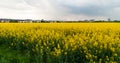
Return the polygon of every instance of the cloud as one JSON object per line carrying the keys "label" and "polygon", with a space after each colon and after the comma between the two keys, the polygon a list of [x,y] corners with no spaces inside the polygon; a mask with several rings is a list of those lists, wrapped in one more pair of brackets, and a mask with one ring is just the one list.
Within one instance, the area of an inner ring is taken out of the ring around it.
{"label": "cloud", "polygon": [[11,0],[13,1],[7,0],[1,0],[0,3],[0,18],[13,18],[17,19],[15,18],[19,19],[32,18],[35,16],[35,10],[33,9],[34,8],[28,5],[22,0]]}
{"label": "cloud", "polygon": [[[75,0],[75,2],[72,2],[68,4],[69,3],[66,4],[65,2],[64,5],[65,7],[70,8],[68,9],[72,12],[71,13],[81,14],[92,15],[103,15],[107,13],[107,12],[112,10],[113,9],[117,7],[120,7],[119,1],[120,2],[119,0],[112,1],[114,0],[104,0],[106,1],[102,0],[98,1],[99,0],[84,0],[83,2],[78,0]],[[69,0],[65,0],[67,1]],[[81,5],[81,3],[82,3],[82,4]],[[76,5],[73,5],[74,4]]]}
{"label": "cloud", "polygon": [[71,11],[68,13],[72,14],[81,15],[83,14],[87,16],[94,16],[92,17],[98,16],[102,16],[107,18],[105,19],[110,18],[115,19],[119,19],[120,15],[118,14],[120,14],[119,9],[115,9],[118,8],[120,8],[120,3],[119,5],[120,0],[99,0],[101,1],[95,0],[83,0],[85,1],[78,0],[74,0],[74,2],[72,1],[68,2],[68,0],[64,0],[69,3],[64,3],[63,1],[63,6],[69,9]]}
{"label": "cloud", "polygon": [[65,20],[73,20],[90,19],[105,19],[110,18],[115,19],[119,19],[120,15],[120,3],[119,5],[120,0],[0,0],[0,15],[1,13],[0,17],[17,18],[22,18],[39,19],[43,19],[58,20],[56,19]]}

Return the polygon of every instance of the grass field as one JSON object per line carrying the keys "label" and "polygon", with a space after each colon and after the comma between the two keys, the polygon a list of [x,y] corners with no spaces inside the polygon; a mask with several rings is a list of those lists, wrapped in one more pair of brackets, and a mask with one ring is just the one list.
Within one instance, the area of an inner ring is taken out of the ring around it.
{"label": "grass field", "polygon": [[0,23],[0,63],[120,63],[120,23]]}

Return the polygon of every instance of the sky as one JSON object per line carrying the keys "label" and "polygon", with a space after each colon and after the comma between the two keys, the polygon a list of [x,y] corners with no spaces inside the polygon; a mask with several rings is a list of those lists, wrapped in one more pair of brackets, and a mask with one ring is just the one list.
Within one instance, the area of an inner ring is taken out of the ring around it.
{"label": "sky", "polygon": [[110,18],[114,20],[120,20],[120,0],[0,0],[0,18],[5,18],[22,19],[37,19],[54,20],[87,20],[91,19],[102,20],[108,20],[106,19]]}

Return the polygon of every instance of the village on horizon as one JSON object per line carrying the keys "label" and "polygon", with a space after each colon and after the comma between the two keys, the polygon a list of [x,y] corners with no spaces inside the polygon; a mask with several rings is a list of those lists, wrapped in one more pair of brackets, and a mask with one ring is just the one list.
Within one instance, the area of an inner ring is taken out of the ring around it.
{"label": "village on horizon", "polygon": [[84,20],[72,21],[58,20],[47,20],[41,19],[41,20],[27,19],[12,19],[4,18],[0,18],[0,23],[56,23],[69,22],[67,23],[72,22],[72,23],[77,22],[120,22],[120,20],[112,20],[109,18],[106,20],[97,20],[93,19],[87,20],[86,19]]}

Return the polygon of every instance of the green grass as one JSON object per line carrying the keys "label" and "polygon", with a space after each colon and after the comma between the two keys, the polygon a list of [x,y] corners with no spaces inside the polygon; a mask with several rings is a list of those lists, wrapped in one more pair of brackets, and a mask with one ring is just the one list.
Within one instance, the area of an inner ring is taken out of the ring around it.
{"label": "green grass", "polygon": [[30,63],[30,57],[29,53],[25,52],[27,53],[23,53],[19,51],[15,50],[12,49],[7,47],[4,45],[0,45],[0,63]]}

